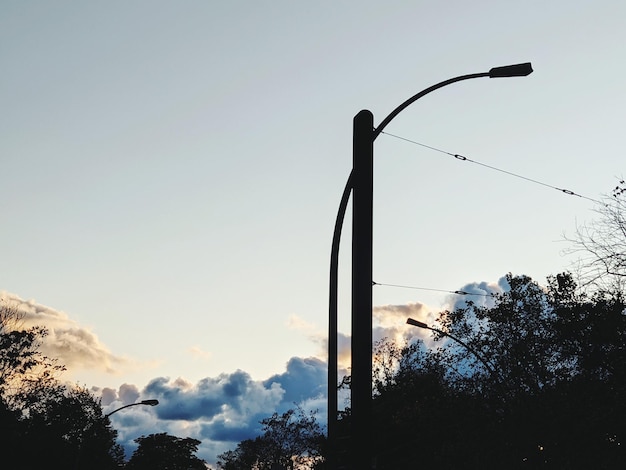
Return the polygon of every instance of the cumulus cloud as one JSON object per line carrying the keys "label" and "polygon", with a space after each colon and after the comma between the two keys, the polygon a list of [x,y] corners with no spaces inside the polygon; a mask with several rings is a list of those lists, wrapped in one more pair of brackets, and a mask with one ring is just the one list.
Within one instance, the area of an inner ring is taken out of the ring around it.
{"label": "cumulus cloud", "polygon": [[266,387],[271,387],[277,384],[285,391],[283,401],[287,403],[300,403],[308,399],[315,398],[325,395],[326,391],[327,375],[327,364],[319,359],[310,357],[306,358],[293,357],[288,361],[285,373],[274,375],[262,383]]}
{"label": "cumulus cloud", "polygon": [[122,384],[117,390],[107,387],[102,388],[96,387],[92,387],[91,390],[93,393],[101,398],[101,403],[105,413],[110,412],[117,408],[137,402],[141,395],[137,386],[132,384]]}
{"label": "cumulus cloud", "polygon": [[115,389],[110,388],[106,387],[101,389],[94,387],[92,391],[97,394],[101,396],[101,402],[102,406],[106,407],[112,403],[116,400],[117,396]]}
{"label": "cumulus cloud", "polygon": [[132,365],[129,359],[115,355],[100,341],[96,334],[86,328],[81,326],[64,313],[40,304],[33,300],[23,300],[19,296],[8,293],[0,293],[0,300],[16,308],[23,313],[23,327],[42,326],[47,328],[49,334],[45,337],[41,348],[42,352],[50,357],[58,358],[61,364],[65,365],[69,370],[76,370],[81,369],[96,370],[112,374]]}
{"label": "cumulus cloud", "polygon": [[198,360],[205,361],[209,360],[212,356],[212,352],[205,351],[201,348],[196,345],[191,347],[186,351],[190,353],[193,358]]}
{"label": "cumulus cloud", "polygon": [[123,405],[145,399],[159,399],[159,405],[153,408],[140,406],[127,408],[123,412],[114,414],[111,418],[116,429],[120,430],[119,440],[129,456],[136,446],[132,439],[155,432],[166,432],[181,437],[194,437],[202,442],[198,455],[210,462],[214,462],[217,454],[233,448],[242,440],[257,437],[261,432],[260,421],[276,412],[281,413],[298,404],[308,411],[318,410],[320,423],[325,424],[326,404],[326,363],[318,358],[305,358],[293,357],[287,362],[285,371],[262,381],[253,380],[250,374],[241,370],[203,379],[195,383],[179,378],[173,380],[165,377],[158,377],[152,380],[141,390],[134,385],[124,384],[117,390],[106,388],[95,390],[101,397],[107,413]]}
{"label": "cumulus cloud", "polygon": [[412,318],[432,324],[435,318],[433,311],[427,305],[417,302],[404,304],[375,306],[373,310],[374,329],[373,334],[374,341],[378,341],[384,338],[391,340],[401,345],[415,336],[427,337],[423,330],[417,330],[406,325],[407,318]]}
{"label": "cumulus cloud", "polygon": [[134,385],[128,384],[124,384],[120,386],[120,387],[118,396],[123,405],[131,404],[135,402],[139,399],[140,395],[138,388]]}
{"label": "cumulus cloud", "polygon": [[175,420],[215,419],[225,415],[231,418],[236,418],[242,415],[252,415],[264,410],[273,409],[280,403],[285,392],[277,383],[266,388],[261,382],[254,381],[248,373],[240,370],[230,374],[222,374],[214,378],[204,378],[195,384],[179,379],[172,381],[163,377],[153,379],[144,389],[142,393],[162,400],[163,405],[159,407],[157,412],[160,419]]}
{"label": "cumulus cloud", "polygon": [[[313,343],[318,345],[319,349],[316,357],[325,364],[328,352],[328,334],[327,330],[321,330],[314,325],[303,320],[296,315],[292,315],[288,320],[287,325],[290,329],[296,330],[306,335],[307,339]],[[351,351],[351,347],[350,336],[338,331],[337,351],[338,357],[338,374],[340,377],[349,374]]]}
{"label": "cumulus cloud", "polygon": [[490,308],[495,305],[495,299],[494,294],[499,294],[510,289],[505,277],[501,277],[497,283],[484,281],[468,283],[459,289],[460,292],[465,292],[469,295],[457,295],[449,297],[448,301],[451,310],[465,307],[468,300],[479,306]]}
{"label": "cumulus cloud", "polygon": [[[127,383],[116,389],[92,387],[92,392],[101,399],[104,414],[110,413],[126,405],[149,399],[159,399],[159,406],[132,406],[110,416],[114,427],[118,432],[118,439],[129,457],[136,447],[135,438],[158,432],[167,432],[172,435],[197,438],[202,442],[198,455],[210,462],[214,462],[218,454],[234,447],[242,440],[255,437],[261,433],[260,421],[276,412],[281,413],[298,404],[306,410],[319,410],[320,423],[325,424],[326,402],[326,362],[318,357],[303,358],[293,357],[287,362],[285,371],[262,381],[253,380],[250,374],[241,370],[203,379],[195,383],[179,378],[156,377],[143,388]],[[92,331],[80,325],[65,313],[40,304],[33,300],[26,301],[13,294],[1,293],[0,299],[20,310],[24,315],[24,327],[36,325],[46,327],[49,332],[41,348],[46,355],[55,357],[71,371],[85,368],[111,373],[133,364],[129,360],[112,354]],[[309,338],[323,345],[322,333],[292,317],[290,326],[307,332]],[[188,351],[196,358],[206,359],[211,355],[197,347],[191,347]],[[341,351],[349,350],[349,337],[343,337]]]}

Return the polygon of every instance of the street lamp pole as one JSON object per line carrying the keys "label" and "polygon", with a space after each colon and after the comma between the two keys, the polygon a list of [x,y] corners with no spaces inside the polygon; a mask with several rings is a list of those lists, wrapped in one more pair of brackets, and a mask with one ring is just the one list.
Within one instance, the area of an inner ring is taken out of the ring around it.
{"label": "street lamp pole", "polygon": [[373,114],[367,110],[362,110],[353,119],[353,168],[344,191],[335,227],[331,256],[331,278],[329,306],[328,409],[328,425],[331,454],[336,442],[337,398],[337,279],[339,239],[346,206],[351,188],[353,199],[352,264],[352,307],[351,311],[352,327],[351,436],[351,456],[352,468],[360,470],[372,468],[371,446],[372,442],[371,426],[372,416],[371,382],[372,376],[372,280],[373,214],[373,143],[388,124],[405,108],[426,94],[453,83],[474,78],[487,77],[492,78],[526,76],[533,72],[530,62],[494,68],[487,72],[459,76],[436,84],[414,95],[396,108],[374,129]]}
{"label": "street lamp pole", "polygon": [[351,351],[352,360],[351,381],[351,459],[353,469],[370,469],[372,464],[370,452],[372,435],[371,431],[372,403],[372,271],[373,219],[373,149],[374,137],[373,114],[367,110],[362,110],[353,119],[353,184],[352,259],[351,322],[352,326]]}

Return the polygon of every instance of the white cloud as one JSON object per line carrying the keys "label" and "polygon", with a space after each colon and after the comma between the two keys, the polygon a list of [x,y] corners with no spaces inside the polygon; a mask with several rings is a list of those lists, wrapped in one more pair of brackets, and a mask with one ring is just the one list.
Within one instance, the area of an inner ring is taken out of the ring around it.
{"label": "white cloud", "polygon": [[508,285],[505,277],[501,277],[497,283],[484,281],[478,282],[472,282],[465,285],[458,292],[464,292],[468,295],[461,295],[451,296],[448,300],[451,309],[464,308],[466,304],[466,302],[471,300],[474,304],[490,308],[494,306],[495,302],[494,294],[498,294],[510,289]]}
{"label": "white cloud", "polygon": [[24,300],[14,294],[3,292],[0,296],[1,300],[9,305],[13,306],[23,313],[23,327],[40,326],[47,328],[48,334],[44,339],[40,350],[47,356],[58,359],[61,365],[65,365],[70,373],[81,369],[96,370],[110,374],[114,374],[123,370],[136,366],[130,359],[115,355],[101,342],[95,333],[80,325],[66,314],[49,307],[40,304],[33,300]]}
{"label": "white cloud", "polygon": [[391,340],[401,345],[415,336],[426,339],[429,335],[423,332],[426,330],[419,330],[406,324],[407,318],[413,318],[431,324],[434,322],[435,315],[430,307],[418,302],[405,304],[376,306],[373,310],[374,332],[374,341],[378,341],[384,338]]}
{"label": "white cloud", "polygon": [[209,361],[212,357],[212,353],[208,351],[204,351],[203,349],[196,345],[194,345],[187,350],[188,354],[189,352],[193,358],[197,360],[204,361]]}

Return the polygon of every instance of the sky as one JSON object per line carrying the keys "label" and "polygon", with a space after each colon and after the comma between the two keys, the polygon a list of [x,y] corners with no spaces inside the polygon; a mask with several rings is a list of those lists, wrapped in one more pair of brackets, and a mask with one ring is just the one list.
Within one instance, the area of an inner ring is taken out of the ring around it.
{"label": "sky", "polygon": [[[94,389],[107,411],[139,399],[158,398],[159,407],[131,407],[111,417],[127,450],[135,437],[159,431],[202,440],[201,456],[209,461],[259,430],[258,420],[302,402],[325,421],[326,351],[330,244],[340,198],[352,164],[352,117],[363,108],[373,111],[376,125],[399,104],[422,89],[449,78],[516,63],[532,62],[535,73],[523,78],[469,80],[440,89],[406,108],[386,129],[375,142],[374,279],[377,283],[418,287],[411,289],[377,285],[374,290],[375,336],[405,340],[420,333],[404,326],[407,315],[427,321],[459,300],[445,291],[498,289],[505,273],[526,274],[543,283],[547,276],[573,268],[565,238],[596,217],[594,201],[609,193],[621,176],[622,128],[626,97],[623,85],[626,3],[615,0],[495,1],[229,1],[5,1],[0,2],[0,141],[2,230],[0,234],[0,290],[3,301],[19,304],[31,322],[49,327],[45,348],[69,367],[65,378]],[[341,242],[339,322],[342,369],[347,366],[350,329],[350,210]]]}

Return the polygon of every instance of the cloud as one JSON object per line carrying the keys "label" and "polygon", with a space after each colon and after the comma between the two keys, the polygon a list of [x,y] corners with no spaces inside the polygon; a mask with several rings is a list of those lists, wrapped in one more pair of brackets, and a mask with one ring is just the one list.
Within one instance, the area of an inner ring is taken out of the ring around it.
{"label": "cloud", "polygon": [[227,416],[231,419],[237,419],[241,416],[253,415],[264,410],[272,410],[280,403],[285,392],[278,383],[267,387],[260,382],[252,380],[249,374],[240,370],[230,374],[222,374],[214,378],[204,378],[194,385],[182,379],[171,381],[167,378],[161,377],[152,380],[143,390],[141,394],[159,399],[162,403],[157,410],[158,418],[166,420],[190,420],[203,419],[208,420],[217,419],[221,416]]}
{"label": "cloud", "polygon": [[118,395],[123,405],[134,403],[139,399],[140,395],[138,388],[134,385],[124,384],[120,386]]}
{"label": "cloud", "polygon": [[[328,333],[326,330],[322,331],[312,324],[307,322],[295,315],[289,317],[287,324],[288,328],[299,331],[304,333],[311,342],[318,345],[319,349],[316,356],[319,360],[325,364],[327,360],[328,348]],[[350,336],[338,331],[337,349],[338,359],[338,375],[341,377],[349,374],[351,351],[351,347]]]}
{"label": "cloud", "polygon": [[199,346],[195,345],[186,350],[189,352],[193,358],[199,360],[203,361],[207,361],[211,359],[212,355],[212,353],[207,351],[202,350]]}
{"label": "cloud", "polygon": [[476,305],[490,308],[495,305],[495,299],[491,294],[498,294],[510,289],[505,277],[501,277],[497,283],[484,281],[468,283],[460,288],[459,291],[468,293],[470,295],[456,295],[448,297],[448,301],[451,310],[459,308],[464,308],[470,299]]}
{"label": "cloud", "polygon": [[100,395],[101,399],[101,403],[104,408],[114,402],[117,398],[117,394],[115,390],[107,387],[100,389],[94,387],[90,390],[96,394]]}
{"label": "cloud", "polygon": [[348,369],[351,363],[351,336],[343,334],[339,332],[338,335],[337,347],[338,361],[338,372],[340,376],[348,374]]}
{"label": "cloud", "polygon": [[136,447],[135,438],[157,432],[166,432],[181,437],[192,437],[202,441],[198,455],[212,463],[218,454],[236,447],[241,440],[254,438],[262,432],[260,421],[274,413],[282,413],[298,404],[308,411],[317,410],[319,423],[324,424],[326,416],[326,363],[318,358],[291,357],[287,363],[285,371],[262,381],[253,380],[250,374],[241,370],[202,379],[195,383],[179,378],[172,380],[166,377],[153,378],[141,391],[136,385],[124,384],[117,390],[106,388],[92,390],[101,396],[105,413],[110,412],[124,405],[146,399],[159,399],[159,405],[155,407],[141,406],[127,408],[111,417],[115,428],[120,431],[118,439],[129,456]]}
{"label": "cloud", "polygon": [[306,400],[319,397],[326,394],[327,372],[327,367],[326,363],[317,358],[305,358],[293,357],[288,361],[285,373],[274,375],[263,382],[264,387],[270,387],[277,383],[285,392],[283,398],[284,402],[292,404],[295,403],[300,403]]}
{"label": "cloud", "polygon": [[287,323],[287,327],[290,329],[302,331],[306,332],[310,335],[317,335],[316,326],[304,320],[296,315],[291,315],[288,319]]}
{"label": "cloud", "polygon": [[325,358],[327,354],[327,330],[321,330],[314,325],[304,320],[296,315],[291,315],[286,324],[289,329],[297,331],[304,334],[311,342],[318,345],[320,349],[317,354],[319,358]]}
{"label": "cloud", "polygon": [[[281,413],[299,403],[306,410],[319,410],[320,422],[325,422],[326,390],[326,361],[315,357],[305,358],[293,357],[287,361],[285,371],[262,381],[253,380],[250,374],[241,370],[203,379],[193,383],[181,378],[156,377],[143,387],[126,383],[115,389],[94,387],[90,390],[100,398],[105,414],[144,399],[159,399],[159,406],[132,406],[110,416],[111,420],[118,433],[118,442],[124,446],[128,458],[137,446],[133,439],[157,432],[167,432],[172,435],[197,438],[202,442],[198,455],[212,463],[218,454],[235,447],[240,441],[258,436],[262,431],[260,421],[276,412]],[[18,308],[24,315],[24,327],[38,325],[47,328],[49,332],[41,347],[43,354],[59,359],[69,370],[90,369],[110,373],[135,365],[132,361],[115,355],[87,328],[81,326],[65,313],[40,304],[33,300],[26,301],[14,294],[0,293],[0,300]],[[294,317],[290,321],[291,327],[307,331],[310,338],[323,345],[322,334]],[[211,355],[196,346],[187,350],[195,357],[206,360]],[[349,350],[349,337],[343,337],[341,350]]]}
{"label": "cloud", "polygon": [[[201,440],[201,455],[211,463],[217,454],[236,447],[237,443],[256,436],[261,432],[259,421],[275,412],[281,413],[299,403],[306,410],[318,410],[317,418],[321,425],[326,423],[326,399],[327,367],[326,361],[315,357],[292,357],[287,361],[285,370],[260,382],[253,381],[248,373],[241,371],[222,375],[193,384],[180,380],[171,382],[163,378],[153,380],[142,392],[142,396],[172,401],[169,406],[157,411],[160,426],[169,427],[184,415],[191,426],[177,429],[193,433],[191,436]],[[401,344],[420,337],[428,348],[435,344],[429,331],[406,325],[406,319],[411,317],[435,326],[437,311],[422,303],[413,302],[404,304],[375,306],[373,310],[374,340],[388,338]],[[491,306],[495,300],[488,294],[504,291],[503,278],[496,282],[471,282],[458,289],[476,295],[468,296],[450,296],[448,303],[450,309],[460,306],[470,299],[479,305]],[[319,355],[325,358],[327,347],[327,335],[293,315],[288,322],[289,327],[306,333],[307,337],[321,346]],[[339,376],[349,374],[350,356],[350,336],[339,332],[338,343]]]}
{"label": "cloud", "polygon": [[425,338],[429,335],[422,333],[425,330],[418,330],[406,325],[407,318],[413,318],[431,324],[433,323],[435,316],[431,308],[419,302],[403,304],[376,306],[373,310],[373,317],[374,325],[373,337],[374,341],[379,341],[386,338],[400,344],[404,343],[416,336]]}
{"label": "cloud", "polygon": [[133,365],[129,359],[113,354],[99,339],[92,331],[79,325],[66,314],[31,300],[26,301],[14,294],[3,292],[0,296],[0,300],[16,308],[23,313],[23,327],[42,326],[48,329],[48,335],[44,338],[41,348],[42,352],[49,357],[58,358],[61,364],[65,365],[69,371],[82,369],[95,370],[111,374],[116,373]]}

